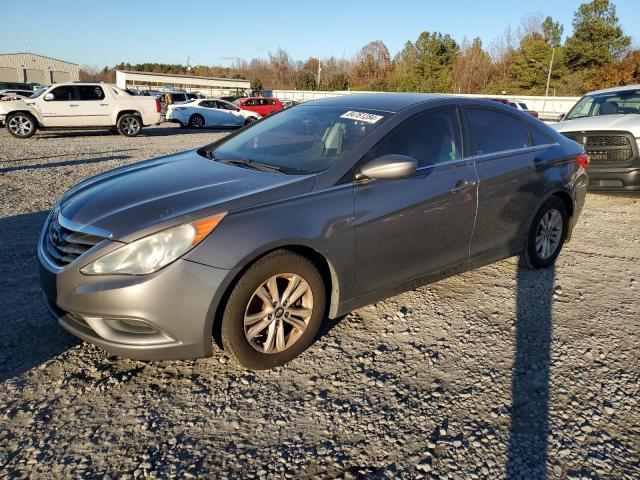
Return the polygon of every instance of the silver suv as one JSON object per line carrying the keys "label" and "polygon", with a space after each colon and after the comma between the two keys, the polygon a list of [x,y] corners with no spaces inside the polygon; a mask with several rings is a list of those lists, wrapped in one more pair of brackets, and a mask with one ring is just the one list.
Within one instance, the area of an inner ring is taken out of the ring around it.
{"label": "silver suv", "polygon": [[589,168],[590,190],[640,190],[640,157],[638,147],[640,139],[640,84],[591,92],[582,97],[554,128],[565,136],[583,145],[591,159]]}

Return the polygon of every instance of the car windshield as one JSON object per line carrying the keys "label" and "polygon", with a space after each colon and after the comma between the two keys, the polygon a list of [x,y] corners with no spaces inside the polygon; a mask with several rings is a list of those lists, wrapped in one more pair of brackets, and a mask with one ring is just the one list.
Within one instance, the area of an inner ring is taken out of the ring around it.
{"label": "car windshield", "polygon": [[640,90],[627,90],[624,91],[587,95],[581,98],[566,116],[566,120],[585,117],[620,114],[640,114]]}
{"label": "car windshield", "polygon": [[45,88],[41,88],[37,90],[27,98],[34,99],[42,95],[47,89]]}
{"label": "car windshield", "polygon": [[366,136],[383,122],[388,116],[388,112],[382,112],[331,106],[311,106],[286,110],[270,116],[224,141],[212,150],[204,148],[204,154],[217,161],[241,161],[247,163],[253,162],[274,167],[285,173],[307,174],[323,171],[339,161]]}

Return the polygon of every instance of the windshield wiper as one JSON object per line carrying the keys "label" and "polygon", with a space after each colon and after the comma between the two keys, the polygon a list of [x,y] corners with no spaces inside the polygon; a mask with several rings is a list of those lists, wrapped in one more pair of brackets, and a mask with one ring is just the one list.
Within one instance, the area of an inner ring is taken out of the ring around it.
{"label": "windshield wiper", "polygon": [[212,159],[224,164],[230,164],[261,171],[268,172],[273,172],[284,173],[284,170],[280,167],[247,159],[219,159],[213,156],[213,153],[211,153]]}

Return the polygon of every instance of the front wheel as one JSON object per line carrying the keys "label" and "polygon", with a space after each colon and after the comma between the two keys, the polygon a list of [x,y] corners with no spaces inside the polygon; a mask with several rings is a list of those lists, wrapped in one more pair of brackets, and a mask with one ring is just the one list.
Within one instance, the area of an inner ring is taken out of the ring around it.
{"label": "front wheel", "polygon": [[564,244],[568,229],[568,216],[566,208],[562,200],[554,196],[546,201],[537,213],[533,220],[524,249],[520,256],[520,264],[525,267],[533,269],[548,268],[554,264]]}
{"label": "front wheel", "polygon": [[29,138],[35,134],[37,127],[37,120],[30,114],[21,112],[9,116],[6,121],[6,128],[11,135],[18,138]]}
{"label": "front wheel", "polygon": [[124,114],[118,119],[117,124],[117,129],[120,134],[124,136],[131,137],[135,137],[140,133],[142,126],[142,120],[138,116],[131,114]]}
{"label": "front wheel", "polygon": [[242,366],[253,369],[268,369],[283,365],[303,352],[312,342],[324,317],[325,301],[325,287],[321,276],[310,260],[288,251],[282,250],[271,253],[259,260],[246,271],[234,288],[227,302],[222,320],[221,337],[224,350]]}
{"label": "front wheel", "polygon": [[249,125],[257,121],[257,118],[253,116],[250,116],[245,119],[244,126]]}

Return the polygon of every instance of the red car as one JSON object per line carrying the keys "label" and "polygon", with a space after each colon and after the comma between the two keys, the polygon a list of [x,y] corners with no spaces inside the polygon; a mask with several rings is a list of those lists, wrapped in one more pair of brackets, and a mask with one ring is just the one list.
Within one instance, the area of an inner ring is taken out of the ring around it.
{"label": "red car", "polygon": [[518,101],[512,101],[507,99],[497,98],[487,98],[489,100],[508,105],[516,109],[524,111],[529,114],[537,118],[539,116],[538,112],[533,110],[529,110],[527,106],[524,102]]}
{"label": "red car", "polygon": [[252,111],[258,113],[262,116],[266,116],[272,113],[279,111],[283,109],[281,102],[276,98],[256,97],[250,97],[246,98],[240,98],[237,105],[240,109]]}

